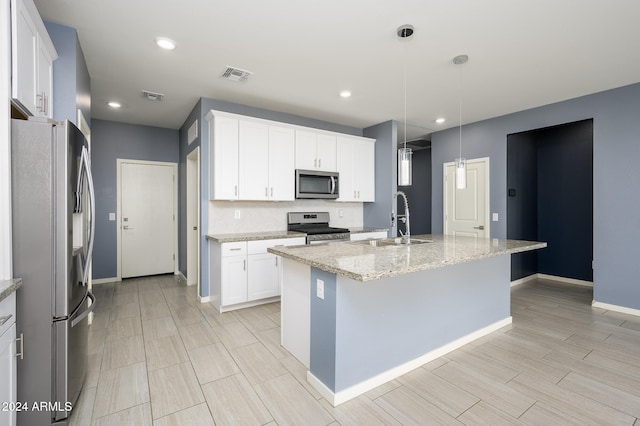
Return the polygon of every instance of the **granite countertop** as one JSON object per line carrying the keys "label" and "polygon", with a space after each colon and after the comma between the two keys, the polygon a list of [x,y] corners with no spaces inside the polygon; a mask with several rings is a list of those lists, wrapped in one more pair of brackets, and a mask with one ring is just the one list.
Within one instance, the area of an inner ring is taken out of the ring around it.
{"label": "granite countertop", "polygon": [[206,236],[207,239],[215,241],[219,243],[250,241],[287,238],[306,237],[306,233],[295,232],[283,230],[283,231],[256,232],[254,233],[241,233],[219,234],[210,234]]}
{"label": "granite countertop", "polygon": [[22,279],[17,278],[10,280],[0,280],[0,302],[6,298],[18,289],[22,284]]}
{"label": "granite countertop", "polygon": [[411,238],[433,240],[432,243],[419,244],[407,246],[394,246],[374,247],[362,242],[339,242],[304,246],[268,248],[268,252],[312,266],[325,271],[363,282],[448,266],[486,258],[544,248],[548,245],[544,242],[512,240],[484,239],[444,235],[418,235]]}
{"label": "granite countertop", "polygon": [[358,233],[377,232],[388,232],[389,228],[378,228],[358,227],[349,227],[350,233],[354,233],[354,234]]}

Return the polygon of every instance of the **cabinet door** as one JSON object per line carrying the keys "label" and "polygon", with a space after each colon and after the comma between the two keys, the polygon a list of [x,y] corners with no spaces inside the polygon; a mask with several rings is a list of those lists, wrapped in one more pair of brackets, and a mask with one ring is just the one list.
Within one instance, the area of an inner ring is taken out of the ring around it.
{"label": "cabinet door", "polygon": [[37,114],[36,102],[37,80],[37,29],[24,2],[19,0],[11,0],[12,27],[12,97],[17,100],[28,113]]}
{"label": "cabinet door", "polygon": [[211,156],[210,163],[213,167],[211,191],[211,199],[218,200],[238,200],[238,120],[233,118],[217,116],[210,122]]}
{"label": "cabinet door", "polygon": [[317,169],[317,162],[318,162],[316,154],[317,136],[315,132],[296,130],[295,133],[295,169],[312,170]]}
{"label": "cabinet door", "polygon": [[53,68],[52,64],[53,60],[49,52],[46,47],[45,43],[40,41],[40,37],[38,37],[38,41],[37,74],[36,110],[33,115],[42,116],[52,118],[53,114],[52,108],[53,104],[52,96],[53,92],[52,88],[53,84]]}
{"label": "cabinet door", "polygon": [[[14,323],[11,327],[0,336],[0,402],[15,403],[17,400],[17,360],[15,354],[16,324]],[[0,425],[12,426],[16,425],[16,410],[2,410],[0,406]]]}
{"label": "cabinet door", "polygon": [[317,164],[318,164],[317,168],[324,171],[337,171],[336,158],[336,136],[325,134],[318,134],[317,141],[316,154],[318,159]]}
{"label": "cabinet door", "polygon": [[365,202],[375,202],[375,144],[371,142],[359,140],[355,144],[354,164],[358,201]]}
{"label": "cabinet door", "polygon": [[280,295],[279,287],[277,257],[269,252],[264,254],[257,254],[248,256],[249,265],[248,270],[248,299],[249,301],[267,298]]}
{"label": "cabinet door", "polygon": [[222,258],[222,290],[221,301],[223,306],[246,302],[247,300],[247,256],[231,256]]}
{"label": "cabinet door", "polygon": [[339,174],[339,197],[336,201],[343,201],[348,202],[357,201],[356,177],[354,170],[354,164],[356,160],[354,156],[354,144],[352,139],[344,137],[337,137],[337,170]]}
{"label": "cabinet door", "polygon": [[294,130],[289,128],[273,126],[269,126],[269,199],[276,201],[294,201],[295,197],[295,137]]}
{"label": "cabinet door", "polygon": [[255,122],[241,120],[239,123],[239,200],[269,200],[269,129],[267,125]]}

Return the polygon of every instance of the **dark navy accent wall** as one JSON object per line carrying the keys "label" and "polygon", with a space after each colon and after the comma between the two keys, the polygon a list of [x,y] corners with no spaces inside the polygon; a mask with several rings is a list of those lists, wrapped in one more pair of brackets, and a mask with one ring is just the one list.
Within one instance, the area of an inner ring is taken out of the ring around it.
{"label": "dark navy accent wall", "polygon": [[[588,120],[508,136],[507,151],[508,162],[507,171],[507,238],[547,241],[548,247],[544,250],[512,255],[512,280],[538,273],[589,281],[593,279],[591,264],[593,243],[592,222],[593,196],[593,165],[592,148],[593,122]],[[515,190],[515,196],[509,194],[509,190]]]}
{"label": "dark navy accent wall", "polygon": [[388,121],[383,123],[364,129],[364,136],[376,139],[375,154],[375,203],[365,203],[363,209],[363,223],[365,227],[380,228],[390,228],[389,236],[395,236],[397,231],[396,227],[391,228],[390,223],[390,216],[392,205],[392,195],[397,189],[397,121]]}
{"label": "dark navy accent wall", "polygon": [[[397,187],[406,193],[409,204],[411,233],[415,235],[431,233],[431,149],[421,149],[413,152],[412,164],[413,173],[412,186]],[[399,212],[404,210],[403,203],[398,203]],[[400,224],[400,227],[405,231],[404,225]]]}
{"label": "dark navy accent wall", "polygon": [[117,221],[108,221],[109,212],[116,212],[117,204],[117,159],[171,162],[177,163],[179,159],[178,130],[122,123],[95,119],[92,122],[92,165],[94,182],[96,194],[96,234],[93,259],[93,279],[112,278],[117,276]]}
{"label": "dark navy accent wall", "polygon": [[55,23],[45,21],[44,23],[58,54],[58,58],[53,63],[53,118],[60,121],[67,119],[77,125],[77,108],[81,110],[88,124],[91,124],[90,109],[91,104],[90,89],[90,78],[83,53],[75,29]]}
{"label": "dark navy accent wall", "polygon": [[[490,210],[499,214],[500,221],[492,224],[491,237],[505,238],[507,229],[506,216],[507,195],[505,190],[507,173],[506,168],[507,135],[515,133],[589,119],[593,119],[593,276],[595,301],[640,310],[640,286],[635,284],[640,273],[640,265],[637,260],[637,243],[640,239],[640,227],[628,226],[630,213],[640,208],[640,192],[636,188],[640,178],[640,145],[637,141],[640,133],[640,121],[637,116],[640,109],[640,83],[614,89],[466,125],[463,129],[463,154],[466,158],[491,157],[491,189]],[[455,159],[458,147],[458,129],[449,129],[432,134],[433,193],[432,226],[433,232],[442,232],[442,165]]]}

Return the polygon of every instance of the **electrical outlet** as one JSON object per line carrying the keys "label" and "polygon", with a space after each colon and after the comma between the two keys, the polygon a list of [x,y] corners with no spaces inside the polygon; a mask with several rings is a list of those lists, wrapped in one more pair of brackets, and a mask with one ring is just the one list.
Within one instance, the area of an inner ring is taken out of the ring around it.
{"label": "electrical outlet", "polygon": [[238,209],[237,208],[234,212],[234,218],[236,219],[240,219],[241,215],[241,211]]}
{"label": "electrical outlet", "polygon": [[338,209],[338,216],[339,218],[343,218],[344,216],[344,212],[341,208],[339,211]]}
{"label": "electrical outlet", "polygon": [[318,298],[323,299],[324,299],[324,281],[319,279],[317,279],[316,282],[316,294]]}
{"label": "electrical outlet", "polygon": [[499,217],[498,213],[493,213],[492,216],[492,221],[494,222],[498,222],[499,218]]}
{"label": "electrical outlet", "polygon": [[115,221],[116,219],[116,214],[112,212],[110,212],[109,215],[109,221]]}

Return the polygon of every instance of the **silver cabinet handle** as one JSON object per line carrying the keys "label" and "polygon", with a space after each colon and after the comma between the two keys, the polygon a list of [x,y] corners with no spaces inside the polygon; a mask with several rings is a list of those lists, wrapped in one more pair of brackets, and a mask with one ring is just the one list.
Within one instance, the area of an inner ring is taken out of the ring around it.
{"label": "silver cabinet handle", "polygon": [[357,194],[357,198],[360,199],[360,192],[358,189]]}
{"label": "silver cabinet handle", "polygon": [[0,326],[4,325],[8,320],[12,318],[13,314],[9,314],[9,315],[1,317],[0,318]]}
{"label": "silver cabinet handle", "polygon": [[230,251],[237,251],[241,250],[241,248],[230,248]]}
{"label": "silver cabinet handle", "polygon": [[243,260],[243,270],[246,270],[246,260]]}
{"label": "silver cabinet handle", "polygon": [[321,164],[321,159],[322,158],[318,159],[318,167],[321,168],[322,167]]}
{"label": "silver cabinet handle", "polygon": [[316,158],[314,158],[314,168],[319,166],[318,165],[318,163],[317,165],[318,159]]}
{"label": "silver cabinet handle", "polygon": [[481,225],[477,227],[472,228],[474,229],[483,230],[486,228],[482,225]]}
{"label": "silver cabinet handle", "polygon": [[16,344],[19,340],[20,344],[20,352],[17,352],[15,356],[21,360],[23,360],[24,356],[24,337],[23,333],[20,333],[20,337],[16,338]]}
{"label": "silver cabinet handle", "polygon": [[238,194],[238,185],[235,185],[234,188],[234,195],[237,196]]}
{"label": "silver cabinet handle", "polygon": [[271,187],[270,192],[270,196],[273,197],[273,187]]}

